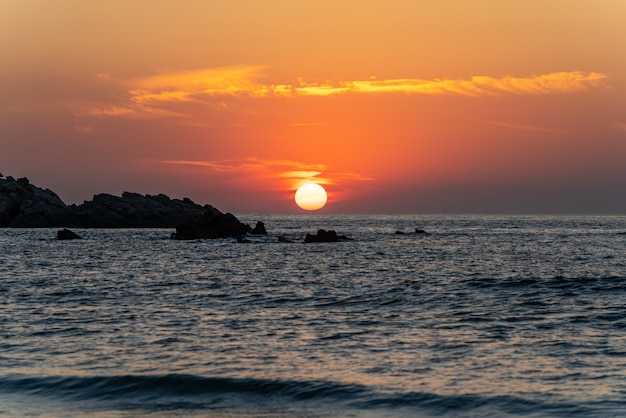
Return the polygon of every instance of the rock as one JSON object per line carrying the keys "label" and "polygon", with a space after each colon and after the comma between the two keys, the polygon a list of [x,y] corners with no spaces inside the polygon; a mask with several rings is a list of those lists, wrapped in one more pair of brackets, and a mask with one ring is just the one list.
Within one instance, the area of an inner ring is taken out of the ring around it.
{"label": "rock", "polygon": [[251,234],[260,235],[267,235],[267,232],[263,222],[259,221],[258,221],[255,226],[250,232]]}
{"label": "rock", "polygon": [[17,180],[10,176],[5,179],[0,179],[0,227],[50,227],[66,225],[71,218],[71,209],[53,192],[47,189],[41,189],[31,184],[27,178],[21,178]]}
{"label": "rock", "polygon": [[[121,197],[105,194],[95,195],[91,201],[86,201],[80,205],[67,205],[52,191],[36,187],[26,178],[15,179],[9,176],[0,180],[0,227],[56,227],[79,228],[173,228],[184,224],[193,218],[207,213],[214,214],[218,226],[210,227],[215,231],[199,235],[237,236],[250,231],[250,227],[241,223],[231,215],[225,215],[210,205],[201,206],[188,199],[171,199],[163,193],[155,196],[124,192]],[[260,221],[255,228],[256,233],[264,233],[264,224]],[[189,235],[186,231],[181,236]]]}
{"label": "rock", "polygon": [[415,231],[415,233],[422,234],[426,234],[427,232],[425,230],[416,228]]}
{"label": "rock", "polygon": [[121,197],[107,194],[101,194],[94,196],[93,200],[85,202],[75,208],[71,226],[87,228],[171,228],[195,216],[214,209],[211,205],[201,206],[186,198],[182,200],[176,199],[171,199],[167,196],[162,194],[155,196],[124,192]]}
{"label": "rock", "polygon": [[82,239],[82,237],[70,230],[66,228],[63,229],[58,231],[57,234],[57,240],[67,240]]}
{"label": "rock", "polygon": [[292,243],[295,242],[289,239],[283,235],[281,235],[277,237],[279,243]]}
{"label": "rock", "polygon": [[218,209],[213,208],[200,215],[197,215],[186,221],[176,226],[176,232],[173,236],[174,239],[181,240],[206,239],[238,237],[252,231],[250,226],[242,223],[233,215],[229,213],[223,214]]}
{"label": "rock", "polygon": [[307,234],[304,241],[306,243],[329,242],[337,242],[340,240],[346,240],[348,239],[345,235],[339,236],[337,234],[334,230],[329,230],[327,231],[323,229],[319,229],[316,235],[311,234]]}
{"label": "rock", "polygon": [[396,231],[395,234],[398,235],[404,235],[405,233],[401,231]]}

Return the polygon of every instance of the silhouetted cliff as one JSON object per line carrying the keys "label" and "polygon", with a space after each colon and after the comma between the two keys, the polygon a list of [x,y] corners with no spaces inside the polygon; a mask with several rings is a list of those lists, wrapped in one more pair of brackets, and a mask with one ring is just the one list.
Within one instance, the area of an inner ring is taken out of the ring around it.
{"label": "silhouetted cliff", "polygon": [[0,178],[0,227],[37,227],[60,226],[66,225],[72,218],[72,210],[51,190],[39,188],[31,184],[27,178],[14,179],[10,176],[5,179]]}
{"label": "silhouetted cliff", "polygon": [[51,190],[39,188],[31,184],[27,178],[15,179],[11,177],[0,178],[0,227],[67,227],[90,228],[172,228],[182,225],[188,225],[190,220],[209,214],[215,226],[221,231],[217,236],[235,236],[250,230],[250,226],[241,223],[232,214],[224,214],[210,205],[201,206],[188,199],[172,199],[162,194],[156,196],[125,192],[120,196],[105,194],[97,194],[91,201],[87,201],[80,205],[67,205]]}

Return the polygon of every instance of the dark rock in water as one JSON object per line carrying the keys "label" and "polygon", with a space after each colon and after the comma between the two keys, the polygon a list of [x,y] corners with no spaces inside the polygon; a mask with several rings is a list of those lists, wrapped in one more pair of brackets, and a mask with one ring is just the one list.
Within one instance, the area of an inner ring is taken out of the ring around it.
{"label": "dark rock in water", "polygon": [[292,243],[295,242],[282,235],[277,237],[279,243]]}
{"label": "dark rock in water", "polygon": [[213,208],[200,215],[197,215],[186,221],[176,226],[176,232],[172,237],[178,240],[208,239],[234,237],[238,237],[252,231],[249,225],[241,223],[235,216],[229,213],[223,214],[218,209]]}
{"label": "dark rock in water", "polygon": [[251,234],[262,235],[267,235],[267,232],[264,223],[260,221],[258,221],[255,226],[250,232]]}
{"label": "dark rock in water", "polygon": [[340,240],[347,240],[348,238],[344,235],[338,236],[334,230],[329,230],[327,231],[323,229],[319,229],[316,235],[311,234],[307,234],[304,241],[305,243],[328,242],[337,242]]}
{"label": "dark rock in water", "polygon": [[396,231],[395,234],[398,235],[404,235],[405,233],[401,231]]}
{"label": "dark rock in water", "polygon": [[63,229],[58,231],[57,234],[57,240],[67,240],[82,239],[82,237],[70,230],[66,228]]}
{"label": "dark rock in water", "polygon": [[107,194],[97,194],[91,201],[87,201],[80,205],[67,205],[52,191],[33,186],[27,178],[14,179],[10,176],[5,178],[0,178],[0,227],[58,227],[97,228],[173,228],[195,216],[216,209],[209,205],[201,206],[188,199],[172,199],[162,194],[155,196],[124,192],[121,197]]}
{"label": "dark rock in water", "polygon": [[426,234],[427,232],[425,230],[416,228],[415,231],[415,233],[422,234]]}

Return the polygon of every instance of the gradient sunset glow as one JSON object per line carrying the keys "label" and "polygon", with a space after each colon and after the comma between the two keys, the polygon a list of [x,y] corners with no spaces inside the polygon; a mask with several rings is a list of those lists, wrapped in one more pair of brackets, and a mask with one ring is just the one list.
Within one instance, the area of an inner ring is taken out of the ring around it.
{"label": "gradient sunset glow", "polygon": [[127,191],[185,197],[235,213],[299,211],[293,200],[295,189],[310,182],[325,186],[329,202],[320,212],[491,213],[626,213],[626,4],[623,0],[523,2],[445,0],[434,2],[392,0],[385,2],[344,0],[311,2],[238,0],[226,2],[185,0],[177,2],[119,1],[4,2],[0,22],[0,173],[17,177],[26,176],[35,184],[55,190],[66,203],[79,203],[101,192],[117,194]]}

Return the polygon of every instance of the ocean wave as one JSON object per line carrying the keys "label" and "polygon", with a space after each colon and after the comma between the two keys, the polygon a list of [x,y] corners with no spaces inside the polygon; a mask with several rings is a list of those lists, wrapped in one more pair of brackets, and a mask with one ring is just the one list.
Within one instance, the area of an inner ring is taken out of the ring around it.
{"label": "ocean wave", "polygon": [[286,397],[297,400],[333,398],[339,399],[362,396],[367,393],[367,388],[357,385],[345,385],[321,381],[286,381],[267,379],[248,379],[205,377],[190,375],[137,375],[80,377],[74,376],[56,376],[32,377],[15,375],[0,378],[0,392],[19,393],[38,396],[82,400],[133,400],[144,404],[151,401],[162,400],[169,397],[183,397],[190,401],[195,399],[200,407],[205,402],[201,399],[209,399],[220,395],[233,394],[264,397],[269,395]]}
{"label": "ocean wave", "polygon": [[[386,416],[409,416],[417,412],[422,416],[520,416],[588,416],[599,412],[591,407],[579,404],[559,403],[549,403],[509,396],[463,395],[444,395],[414,392],[402,393],[383,393],[366,386],[355,384],[346,384],[324,381],[292,381],[288,380],[204,377],[192,375],[166,375],[146,376],[138,375],[81,377],[73,376],[56,376],[34,377],[14,375],[0,378],[0,393],[51,399],[65,404],[75,402],[86,408],[85,402],[91,405],[91,409],[109,409],[126,410],[139,409],[143,411],[176,409],[181,410],[259,411],[270,408],[277,413],[277,405],[288,405],[285,409],[295,413],[299,405],[308,410],[312,408],[320,411],[319,416],[343,416],[342,411],[353,411],[349,415],[361,412],[377,415],[377,411]],[[612,405],[614,409],[625,405]]]}
{"label": "ocean wave", "polygon": [[586,292],[592,291],[599,292],[621,290],[626,290],[626,277],[617,275],[598,277],[568,277],[558,275],[546,278],[533,277],[511,278],[488,278],[483,277],[466,279],[466,284],[471,288],[498,289],[517,289],[524,290],[528,289],[539,290],[553,289],[554,290],[576,290]]}

